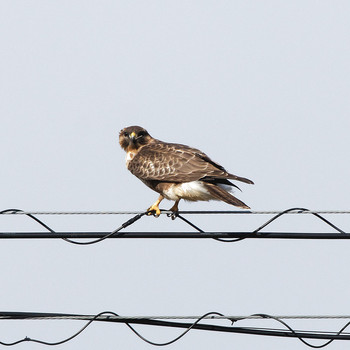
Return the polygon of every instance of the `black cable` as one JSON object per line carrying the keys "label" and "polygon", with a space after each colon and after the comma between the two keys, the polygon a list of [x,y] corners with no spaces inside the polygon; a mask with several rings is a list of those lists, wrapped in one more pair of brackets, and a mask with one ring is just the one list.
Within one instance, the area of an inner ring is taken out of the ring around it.
{"label": "black cable", "polygon": [[38,343],[44,345],[53,346],[60,345],[69,341],[73,339],[83,332],[86,328],[100,316],[106,313],[111,313],[109,312],[102,312],[96,315],[90,320],[78,331],[71,336],[60,341],[54,342],[47,342],[42,340],[29,338],[30,337],[26,337],[20,340],[11,343],[7,343],[0,341],[0,344],[6,346],[11,346],[16,345],[23,342],[31,342]]}
{"label": "black cable", "polygon": [[[231,243],[240,241],[247,238],[293,238],[304,239],[308,238],[313,239],[349,239],[350,235],[345,232],[319,214],[308,209],[302,208],[290,208],[277,214],[253,231],[249,232],[218,232],[212,233],[206,232],[178,213],[175,215],[166,211],[168,216],[173,219],[177,217],[199,232],[199,236],[193,234],[168,232],[160,233],[143,233],[131,232],[127,234],[118,233],[123,229],[131,225],[149,212],[145,212],[139,213],[125,222],[119,227],[112,232],[104,233],[75,233],[58,233],[32,214],[23,211],[19,209],[9,209],[1,211],[0,214],[9,213],[21,213],[31,218],[51,233],[70,243],[80,245],[88,245],[97,243],[109,238],[123,237],[144,238],[211,238],[218,241]],[[289,233],[267,232],[259,232],[274,221],[282,216],[291,212],[295,212],[299,213],[306,212],[311,214],[321,220],[340,233],[337,234],[305,233]],[[0,238],[48,238],[38,233],[27,234],[21,233],[0,233]],[[88,242],[78,242],[66,237],[68,235],[78,238],[91,238],[86,236],[91,236],[94,234],[100,236],[96,239]],[[235,236],[234,240],[217,236]],[[248,214],[248,210],[241,213]]]}
{"label": "black cable", "polygon": [[207,316],[212,315],[225,316],[217,312],[208,312],[199,318],[193,323],[182,333],[178,336],[168,342],[160,343],[153,342],[149,340],[144,337],[138,332],[128,323],[125,324],[141,339],[147,343],[156,346],[164,346],[169,345],[179,340],[188,333],[191,329],[195,328],[198,323]]}
{"label": "black cable", "polygon": [[[343,234],[345,234],[345,232],[340,229],[329,221],[317,213],[305,208],[290,208],[279,213],[267,221],[262,225],[252,232],[253,233],[257,233],[274,221],[278,218],[288,213],[297,211],[298,212],[307,212],[315,216],[339,232]],[[246,238],[239,238],[232,240],[227,240],[218,238],[215,240],[218,240],[222,242],[229,242],[227,243],[237,242]],[[245,211],[246,214],[250,211]]]}
{"label": "black cable", "polygon": [[[298,239],[307,240],[324,239],[331,240],[350,240],[350,233],[343,234],[335,233],[309,232],[265,232],[261,234],[254,233],[250,231],[244,232],[195,232],[191,231],[171,232],[153,231],[149,232],[139,231],[129,231],[110,236],[109,239],[195,239],[216,239],[225,240],[234,238],[255,239]],[[74,239],[90,239],[103,238],[111,234],[110,232],[64,232],[56,231],[54,234],[50,232],[0,232],[0,239],[61,239],[65,238]]]}
{"label": "black cable", "polygon": [[252,232],[256,233],[260,231],[278,218],[288,213],[293,212],[307,212],[315,216],[339,232],[343,234],[345,234],[345,232],[317,213],[305,208],[290,208],[279,213],[267,221],[265,223],[255,230]]}
{"label": "black cable", "polygon": [[[142,340],[154,346],[164,346],[172,344],[180,339],[193,329],[211,331],[261,335],[298,338],[303,344],[313,348],[322,348],[330,344],[335,340],[350,340],[350,333],[342,334],[346,328],[350,325],[349,321],[336,333],[297,331],[277,317],[265,314],[254,314],[250,316],[237,318],[231,318],[220,313],[216,312],[209,312],[198,318],[192,323],[168,321],[146,318],[124,318],[111,311],[105,311],[93,316],[66,314],[35,313],[15,312],[0,312],[0,316],[5,317],[6,320],[11,319],[35,319],[52,318],[81,319],[91,318],[87,323],[71,336],[56,342],[50,342],[27,337],[10,343],[0,341],[0,345],[11,346],[24,342],[33,342],[51,346],[59,345],[67,342],[78,336],[94,321],[124,323]],[[272,319],[282,324],[287,330],[264,328],[238,327],[234,326],[221,326],[213,324],[199,324],[199,322],[210,315],[225,318],[233,323],[250,318],[252,316],[264,319]],[[185,331],[170,341],[159,343],[150,340],[141,335],[130,323],[166,327],[185,328]],[[306,341],[304,338],[321,339],[327,339],[326,343],[319,345],[314,345]],[[101,320],[102,315],[110,315]]]}
{"label": "black cable", "polygon": [[[16,345],[23,342],[32,342],[50,346],[60,345],[69,341],[73,339],[83,332],[91,323],[97,320],[100,316],[108,314],[118,317],[120,316],[114,312],[110,311],[104,311],[96,315],[84,325],[84,326],[71,336],[60,341],[54,342],[49,342],[37,339],[33,339],[28,337],[26,337],[20,340],[9,343],[4,342],[0,341],[0,344],[6,346],[11,346]],[[157,343],[149,340],[143,336],[132,326],[127,322],[124,321],[125,325],[130,329],[142,340],[151,345],[158,346],[164,346],[169,345],[179,340],[185,335],[203,319],[209,315],[216,315],[223,316],[222,314],[215,312],[209,312],[199,318],[182,333],[175,338],[167,342],[161,343]],[[107,319],[102,321],[108,321]]]}
{"label": "black cable", "polygon": [[176,217],[180,218],[182,220],[195,229],[199,232],[201,233],[205,233],[205,231],[204,231],[194,224],[187,219],[182,216],[178,214]]}
{"label": "black cable", "polygon": [[[263,318],[267,318],[272,319],[282,324],[283,325],[304,344],[312,348],[321,348],[325,347],[330,344],[335,340],[337,340],[335,338],[331,339],[323,344],[319,345],[314,345],[304,340],[302,336],[298,335],[295,330],[282,320],[276,317],[265,314],[254,314],[251,316],[259,316]],[[349,320],[336,334],[336,336],[338,336],[350,325],[350,321]]]}
{"label": "black cable", "polygon": [[[308,209],[304,208],[290,208],[279,213],[268,220],[262,225],[252,232],[253,233],[257,233],[261,231],[261,230],[280,217],[288,213],[293,212],[307,212],[315,216],[342,234],[346,234],[345,232],[319,214]],[[206,233],[188,220],[182,217],[182,216],[178,214],[175,216],[171,215],[172,220],[176,217],[178,217],[194,228],[198,231],[202,233]],[[240,241],[245,239],[247,237],[241,237],[243,238],[238,238],[230,240],[226,239],[218,238],[212,238],[215,240],[222,242],[231,243]],[[250,213],[250,211],[245,211],[242,213]],[[238,212],[233,212],[236,213]]]}
{"label": "black cable", "polygon": [[[205,231],[204,231],[197,226],[195,225],[187,219],[186,219],[182,216],[179,214],[175,215],[189,225],[196,229],[197,231],[201,233],[205,233]],[[230,243],[233,242],[237,242],[244,239],[246,238],[238,238],[230,240],[220,238],[216,237],[211,238],[213,239],[222,242]],[[171,215],[172,219],[174,219],[173,215],[172,217]]]}
{"label": "black cable", "polygon": [[[82,242],[74,241],[68,238],[62,237],[61,237],[63,240],[72,244],[81,245],[88,245],[97,243],[116,235],[118,232],[132,224],[148,213],[149,212],[144,212],[136,215],[122,224],[122,225],[113,231],[99,238],[92,241],[86,242]],[[25,213],[25,215],[29,217],[38,223],[53,234],[57,233],[47,225],[33,215],[31,214]],[[11,212],[15,213],[20,212],[24,213],[24,211],[19,209],[8,209],[0,212],[0,214],[6,213],[7,212]],[[122,236],[123,233],[118,234]]]}

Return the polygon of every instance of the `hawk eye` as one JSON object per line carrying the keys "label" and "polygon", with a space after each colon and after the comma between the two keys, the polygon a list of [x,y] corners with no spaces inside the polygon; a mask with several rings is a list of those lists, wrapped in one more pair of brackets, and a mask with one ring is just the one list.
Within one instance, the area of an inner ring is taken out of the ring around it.
{"label": "hawk eye", "polygon": [[145,136],[145,132],[141,131],[142,132],[139,132],[138,136],[141,137]]}
{"label": "hawk eye", "polygon": [[129,133],[125,132],[122,134],[126,137],[129,135],[127,134]]}

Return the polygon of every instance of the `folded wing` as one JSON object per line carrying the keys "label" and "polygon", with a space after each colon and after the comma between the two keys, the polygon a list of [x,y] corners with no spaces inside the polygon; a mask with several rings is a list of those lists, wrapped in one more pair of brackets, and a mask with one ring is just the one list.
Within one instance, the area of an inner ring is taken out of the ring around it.
{"label": "folded wing", "polygon": [[132,161],[129,162],[128,168],[134,175],[143,180],[152,180],[166,182],[187,182],[199,180],[215,184],[221,184],[238,187],[227,180],[231,179],[243,182],[250,184],[254,184],[251,180],[228,173],[222,166],[213,161],[205,154],[199,150],[184,145],[167,143],[156,140],[156,142],[147,145],[141,148]]}

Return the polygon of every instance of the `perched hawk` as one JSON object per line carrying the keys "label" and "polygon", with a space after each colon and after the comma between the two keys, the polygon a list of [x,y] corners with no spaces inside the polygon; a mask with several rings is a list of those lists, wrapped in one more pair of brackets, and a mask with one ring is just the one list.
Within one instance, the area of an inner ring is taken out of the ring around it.
{"label": "perched hawk", "polygon": [[159,204],[165,198],[176,202],[170,210],[176,213],[178,210],[178,204],[181,199],[192,201],[197,201],[220,200],[232,205],[243,208],[250,209],[247,205],[229,193],[232,187],[239,188],[228,180],[230,179],[252,184],[251,180],[228,173],[222,166],[212,160],[205,154],[199,150],[185,145],[163,142],[154,138],[143,128],[139,126],[129,126],[120,131],[119,138],[119,142],[122,148],[127,152],[126,159],[126,166],[131,173],[137,177],[153,190],[160,194],[159,199],[147,210],[159,217],[160,213]]}

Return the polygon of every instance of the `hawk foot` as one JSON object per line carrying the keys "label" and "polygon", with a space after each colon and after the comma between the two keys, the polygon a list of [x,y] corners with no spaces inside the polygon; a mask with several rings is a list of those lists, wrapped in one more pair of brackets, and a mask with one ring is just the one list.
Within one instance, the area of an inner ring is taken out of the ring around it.
{"label": "hawk foot", "polygon": [[150,215],[154,215],[155,217],[159,217],[161,212],[157,204],[153,204],[150,208],[147,209],[147,213],[148,217]]}
{"label": "hawk foot", "polygon": [[175,220],[178,216],[178,214],[179,216],[178,211],[170,213],[167,214],[167,216],[171,218],[173,220]]}
{"label": "hawk foot", "polygon": [[169,210],[173,212],[173,213],[167,215],[173,220],[175,220],[178,215],[178,204],[180,200],[177,200],[175,203]]}

